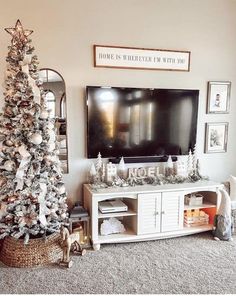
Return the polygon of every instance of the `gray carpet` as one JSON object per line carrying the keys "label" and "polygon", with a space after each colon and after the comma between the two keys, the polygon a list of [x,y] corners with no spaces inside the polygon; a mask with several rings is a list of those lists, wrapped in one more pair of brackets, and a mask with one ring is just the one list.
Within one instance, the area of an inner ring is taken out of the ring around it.
{"label": "gray carpet", "polygon": [[89,251],[84,257],[73,256],[74,264],[71,269],[62,269],[56,265],[45,268],[22,269],[10,268],[0,264],[0,293],[27,293],[64,294],[68,293],[81,294],[137,294],[149,294],[184,293],[193,294],[197,293],[206,294],[236,294],[236,238],[231,242],[213,241],[210,233],[177,238],[137,243],[104,245],[99,252]]}

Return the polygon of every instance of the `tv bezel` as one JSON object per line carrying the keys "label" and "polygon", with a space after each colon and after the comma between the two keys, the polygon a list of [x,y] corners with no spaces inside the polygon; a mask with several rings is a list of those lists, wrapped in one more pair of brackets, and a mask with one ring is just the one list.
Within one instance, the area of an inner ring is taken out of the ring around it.
{"label": "tv bezel", "polygon": [[[124,89],[145,90],[162,90],[183,91],[196,91],[197,93],[197,114],[196,123],[195,142],[195,146],[197,141],[198,120],[199,112],[198,113],[199,105],[199,95],[200,91],[199,89],[177,88],[160,88],[144,87],[114,86],[101,86],[87,85],[85,90],[86,112],[86,122],[87,120],[86,129],[86,157],[89,159],[94,159],[97,157],[90,157],[88,153],[89,141],[88,131],[89,129],[89,122],[88,117],[89,119],[88,96],[88,88],[92,88],[117,89]],[[125,162],[129,163],[148,162],[163,162],[167,161],[168,155],[162,154],[164,155],[153,155],[141,156],[143,155],[137,156],[124,156]],[[118,156],[107,156],[103,157],[106,158],[110,161],[114,163],[119,163],[120,159],[121,159],[122,155]],[[172,155],[172,161],[176,161],[178,156],[184,156],[188,155],[187,152],[186,154],[182,154]]]}

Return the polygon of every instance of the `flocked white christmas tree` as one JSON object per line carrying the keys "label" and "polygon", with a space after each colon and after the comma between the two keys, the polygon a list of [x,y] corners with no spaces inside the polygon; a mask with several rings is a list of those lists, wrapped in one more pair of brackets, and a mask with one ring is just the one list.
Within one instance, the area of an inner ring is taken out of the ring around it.
{"label": "flocked white christmas tree", "polygon": [[95,167],[97,172],[100,172],[102,168],[102,163],[103,165],[101,153],[99,152],[96,160]]}
{"label": "flocked white christmas tree", "polygon": [[126,177],[126,169],[127,171],[126,167],[125,162],[123,157],[121,157],[118,167],[118,174],[120,178],[125,179]]}
{"label": "flocked white christmas tree", "polygon": [[193,149],[192,158],[192,163],[193,171],[196,172],[196,166],[197,160],[196,145],[195,145]]}
{"label": "flocked white christmas tree", "polygon": [[0,125],[0,141],[1,145],[0,156],[0,238],[7,236],[12,236],[16,238],[23,237],[26,244],[30,237],[36,237],[41,236],[58,231],[61,225],[67,217],[66,193],[62,178],[61,168],[55,144],[55,133],[53,120],[49,118],[49,114],[44,101],[43,90],[40,89],[41,82],[38,77],[38,61],[37,56],[32,55],[34,48],[31,44],[31,40],[27,37],[34,31],[28,30],[24,30],[19,20],[18,20],[14,28],[10,28],[4,29],[12,36],[12,40],[6,60],[7,66],[4,97],[5,97],[5,104],[1,118]]}

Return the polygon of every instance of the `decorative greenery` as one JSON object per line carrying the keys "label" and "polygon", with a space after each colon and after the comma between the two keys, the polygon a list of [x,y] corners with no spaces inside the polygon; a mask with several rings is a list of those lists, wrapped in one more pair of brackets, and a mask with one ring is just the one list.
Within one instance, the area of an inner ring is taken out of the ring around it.
{"label": "decorative greenery", "polygon": [[[126,187],[131,186],[144,185],[149,184],[154,186],[159,185],[170,184],[191,183],[196,182],[200,180],[208,180],[208,177],[204,177],[200,175],[199,168],[199,160],[196,161],[195,169],[192,168],[192,152],[191,155],[191,169],[187,177],[181,176],[175,174],[173,169],[168,171],[166,175],[160,174],[156,176],[147,177],[136,177],[138,176],[133,177],[125,178],[126,173],[125,175],[124,168],[122,172],[124,174],[118,176],[118,175],[114,176],[112,181],[106,182],[101,176],[102,172],[100,168],[105,166],[102,161],[101,154],[99,153],[96,163],[100,162],[99,163],[99,167],[98,165],[96,170],[93,163],[90,170],[89,182],[94,190],[95,189],[113,187]],[[124,167],[123,160],[122,158],[122,167]],[[189,157],[188,160],[189,163]]]}

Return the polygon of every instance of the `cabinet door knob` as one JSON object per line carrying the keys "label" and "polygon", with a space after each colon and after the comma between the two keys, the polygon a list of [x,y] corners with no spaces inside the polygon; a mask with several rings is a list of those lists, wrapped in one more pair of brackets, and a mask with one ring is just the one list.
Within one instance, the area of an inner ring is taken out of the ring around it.
{"label": "cabinet door knob", "polygon": [[165,211],[162,211],[162,214],[165,214]]}
{"label": "cabinet door knob", "polygon": [[157,210],[156,215],[159,215],[159,212]]}

